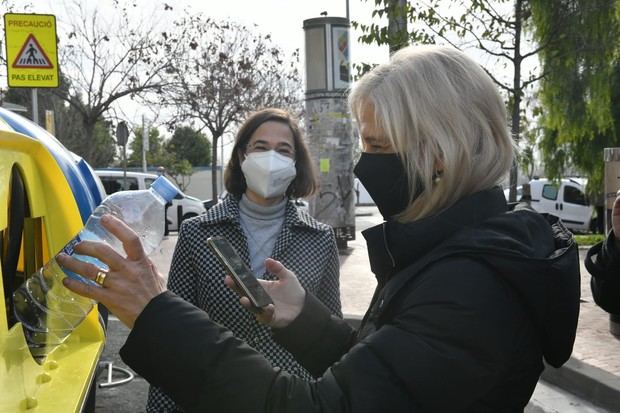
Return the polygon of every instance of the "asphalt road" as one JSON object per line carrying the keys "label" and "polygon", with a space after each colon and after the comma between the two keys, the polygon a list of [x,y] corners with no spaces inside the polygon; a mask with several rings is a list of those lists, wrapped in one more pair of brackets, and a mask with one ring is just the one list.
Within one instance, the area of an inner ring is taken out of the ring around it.
{"label": "asphalt road", "polygon": [[[98,387],[96,391],[96,413],[134,413],[145,412],[148,388],[148,384],[141,376],[135,376],[133,380],[126,384],[113,387],[102,388]],[[112,362],[114,367],[129,368],[121,361],[118,353],[124,342],[129,332],[128,328],[114,317],[110,317],[108,325],[106,346],[100,362]],[[107,381],[107,371],[104,370],[99,376],[98,383],[100,384]],[[124,378],[126,375],[115,373],[112,380],[118,380]]]}

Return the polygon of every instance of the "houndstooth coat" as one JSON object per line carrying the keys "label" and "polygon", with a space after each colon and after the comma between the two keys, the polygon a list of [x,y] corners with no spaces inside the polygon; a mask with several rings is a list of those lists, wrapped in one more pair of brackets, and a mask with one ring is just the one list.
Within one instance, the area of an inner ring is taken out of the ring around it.
{"label": "houndstooth coat", "polygon": [[[293,356],[273,341],[269,328],[258,324],[252,314],[238,304],[238,297],[223,284],[224,270],[205,242],[209,236],[225,236],[248,265],[250,260],[247,241],[240,224],[238,201],[229,195],[223,202],[214,206],[204,215],[187,220],[182,223],[172,261],[168,284],[169,289],[186,300],[208,312],[211,319],[230,329],[238,338],[242,339],[264,355],[275,366],[303,378],[311,378],[310,374],[294,360]],[[334,315],[342,316],[339,289],[339,261],[335,238],[331,227],[317,221],[289,201],[286,206],[284,225],[279,234],[271,257],[280,261],[298,277],[302,286],[325,304]],[[146,413],[167,413],[179,411],[174,402],[158,388],[150,386]],[[271,274],[265,274],[264,279],[275,279]]]}

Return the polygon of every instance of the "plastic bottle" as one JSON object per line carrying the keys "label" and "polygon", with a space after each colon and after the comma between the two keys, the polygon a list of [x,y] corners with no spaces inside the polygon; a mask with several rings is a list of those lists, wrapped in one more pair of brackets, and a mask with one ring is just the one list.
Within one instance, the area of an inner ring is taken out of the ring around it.
{"label": "plastic bottle", "polygon": [[[66,276],[88,283],[93,282],[59,266],[54,257],[21,285],[13,294],[13,299],[16,317],[22,324],[27,342],[32,354],[36,358],[43,358],[64,341],[91,310],[95,302],[71,292],[63,286],[62,279]],[[74,254],[74,246],[82,240],[101,241],[106,242],[122,255],[125,255],[121,242],[101,226],[100,219],[103,214],[111,214],[121,219],[139,235],[145,252],[149,254],[155,250],[161,242],[164,233],[165,205],[175,197],[178,191],[174,185],[164,177],[158,177],[148,190],[134,190],[117,192],[107,197],[92,213],[83,229],[61,251],[80,260],[93,263],[103,269],[108,269],[103,263],[92,257]]]}

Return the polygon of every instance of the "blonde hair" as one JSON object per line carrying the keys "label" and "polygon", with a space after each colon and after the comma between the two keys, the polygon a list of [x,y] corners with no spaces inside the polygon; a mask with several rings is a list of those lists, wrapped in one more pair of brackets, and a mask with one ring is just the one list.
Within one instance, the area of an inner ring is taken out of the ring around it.
{"label": "blonde hair", "polygon": [[[508,131],[505,107],[496,87],[480,66],[461,52],[453,48],[437,46],[411,46],[395,52],[390,62],[376,67],[356,84],[349,97],[349,105],[359,124],[362,112],[369,105],[374,108],[375,123],[384,133],[402,160],[409,179],[409,194],[419,194],[397,218],[401,221],[411,221],[432,215],[452,205],[465,196],[498,185],[511,167],[515,153],[515,146]],[[441,180],[433,180],[441,172]]]}

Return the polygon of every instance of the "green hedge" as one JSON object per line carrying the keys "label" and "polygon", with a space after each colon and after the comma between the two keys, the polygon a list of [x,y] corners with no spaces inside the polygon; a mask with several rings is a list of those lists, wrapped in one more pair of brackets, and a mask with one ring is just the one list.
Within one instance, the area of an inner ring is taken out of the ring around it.
{"label": "green hedge", "polygon": [[587,235],[574,235],[574,237],[579,246],[590,246],[595,244],[605,239],[605,236],[602,234],[589,234]]}

